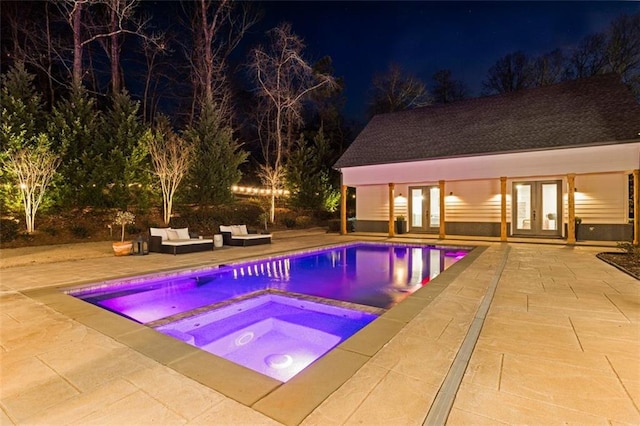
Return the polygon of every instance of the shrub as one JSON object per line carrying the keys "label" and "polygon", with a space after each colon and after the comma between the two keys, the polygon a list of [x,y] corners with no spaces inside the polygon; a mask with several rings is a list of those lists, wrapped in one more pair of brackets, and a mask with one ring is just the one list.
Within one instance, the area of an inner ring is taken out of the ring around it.
{"label": "shrub", "polygon": [[327,226],[331,220],[339,220],[339,213],[333,212],[329,212],[325,210],[321,210],[312,212],[312,216],[314,219],[315,223],[321,226]]}
{"label": "shrub", "polygon": [[341,224],[341,220],[339,219],[331,219],[329,220],[328,221],[328,232],[340,232]]}
{"label": "shrub", "polygon": [[42,228],[42,231],[47,234],[51,236],[57,236],[59,235],[59,231],[56,227],[52,226],[47,226]]}
{"label": "shrub", "polygon": [[298,216],[295,220],[295,225],[302,228],[309,227],[313,222],[311,217],[309,216]]}
{"label": "shrub", "polygon": [[295,227],[296,221],[294,218],[288,217],[284,217],[282,220],[283,224],[288,228],[292,228]]}
{"label": "shrub", "polygon": [[35,240],[35,236],[26,232],[21,232],[20,235],[19,235],[22,240],[26,241],[30,244],[34,242]]}
{"label": "shrub", "polygon": [[83,238],[81,239],[87,238],[91,235],[89,231],[85,226],[81,225],[74,225],[72,226],[71,226],[70,230],[73,236],[79,238]]}
{"label": "shrub", "polygon": [[629,255],[639,260],[640,260],[640,245],[634,245],[633,243],[629,242],[617,242],[617,247],[621,250],[625,252]]}
{"label": "shrub", "polygon": [[125,226],[126,233],[130,235],[139,234],[142,232],[142,229],[138,226],[135,224],[129,224]]}
{"label": "shrub", "polygon": [[0,219],[0,241],[7,242],[15,240],[19,235],[19,230],[18,221],[11,219]]}
{"label": "shrub", "polygon": [[213,208],[186,208],[180,211],[178,215],[172,218],[171,227],[177,228],[186,227],[202,235],[211,235],[219,233],[219,225],[225,225],[244,224],[252,228],[258,228],[262,229],[263,225],[260,221],[260,215],[263,211],[259,205],[249,202],[238,202],[231,204],[217,206]]}

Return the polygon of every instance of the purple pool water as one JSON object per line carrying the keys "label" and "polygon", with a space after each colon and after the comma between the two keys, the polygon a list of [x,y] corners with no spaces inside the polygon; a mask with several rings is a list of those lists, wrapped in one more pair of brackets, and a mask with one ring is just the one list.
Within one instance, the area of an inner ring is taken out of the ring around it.
{"label": "purple pool water", "polygon": [[71,291],[72,295],[142,323],[151,322],[260,291],[271,290],[306,295],[387,309],[405,298],[465,255],[469,250],[414,245],[358,243],[294,255],[283,256],[254,262],[232,265],[194,273],[156,277],[148,280],[120,283],[92,289]]}
{"label": "purple pool water", "polygon": [[377,318],[370,307],[387,309],[404,299],[467,254],[468,250],[415,245],[359,243],[189,273],[176,273],[150,278],[141,278],[72,290],[69,294],[154,328],[160,332],[284,382],[289,379],[334,347]]}
{"label": "purple pool water", "polygon": [[192,345],[276,379],[285,382],[332,348],[349,337],[375,319],[375,315],[354,310],[271,294],[264,294],[259,296],[155,328],[161,332],[184,341]]}

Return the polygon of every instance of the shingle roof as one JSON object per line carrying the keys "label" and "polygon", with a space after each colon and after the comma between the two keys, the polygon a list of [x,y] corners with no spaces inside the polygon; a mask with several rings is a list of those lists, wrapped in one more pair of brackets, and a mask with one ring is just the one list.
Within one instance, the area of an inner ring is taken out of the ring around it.
{"label": "shingle roof", "polygon": [[498,153],[526,151],[627,142],[640,139],[640,105],[617,75],[608,74],[553,85],[452,103],[375,116],[362,131],[333,167],[340,169],[346,167]]}

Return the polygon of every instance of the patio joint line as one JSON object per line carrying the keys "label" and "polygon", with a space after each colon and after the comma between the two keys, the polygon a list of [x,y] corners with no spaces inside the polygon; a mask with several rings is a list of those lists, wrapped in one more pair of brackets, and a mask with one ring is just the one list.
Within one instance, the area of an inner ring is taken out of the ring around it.
{"label": "patio joint line", "polygon": [[604,296],[615,308],[627,321],[627,322],[632,323],[632,321],[618,306],[606,293],[603,293]]}
{"label": "patio joint line", "polygon": [[478,339],[488,311],[493,299],[497,285],[500,279],[507,262],[510,249],[510,245],[505,245],[505,249],[502,255],[502,258],[487,289],[486,293],[477,311],[450,369],[445,378],[423,422],[423,426],[441,425],[445,425],[454,402],[458,390],[461,384],[475,346]]}
{"label": "patio joint line", "polygon": [[610,367],[617,379],[620,385],[623,389],[627,395],[629,399],[638,413],[640,413],[640,409],[619,375],[617,371],[613,365],[611,361],[607,355],[605,355],[605,358]]}
{"label": "patio joint line", "polygon": [[570,316],[569,315],[568,319],[575,337],[580,348],[582,352],[585,352],[584,348],[582,344],[579,336],[574,324],[573,323]]}

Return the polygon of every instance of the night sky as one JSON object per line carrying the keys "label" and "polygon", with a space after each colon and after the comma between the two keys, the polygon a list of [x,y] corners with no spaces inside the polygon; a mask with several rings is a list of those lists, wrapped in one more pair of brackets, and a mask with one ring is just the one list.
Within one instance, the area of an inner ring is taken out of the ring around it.
{"label": "night sky", "polygon": [[433,73],[438,69],[449,68],[453,73],[453,78],[461,80],[469,87],[472,96],[478,96],[489,68],[504,55],[520,50],[533,57],[556,49],[574,47],[585,36],[605,30],[618,15],[640,13],[640,2],[374,2],[311,1],[279,2],[265,1],[260,3],[265,12],[264,19],[251,30],[256,36],[284,21],[290,22],[294,32],[303,38],[307,47],[305,56],[312,62],[326,55],[332,56],[336,76],[345,78],[347,102],[344,115],[351,118],[364,119],[367,92],[373,75],[385,71],[391,61],[400,64],[403,68],[430,84]]}

